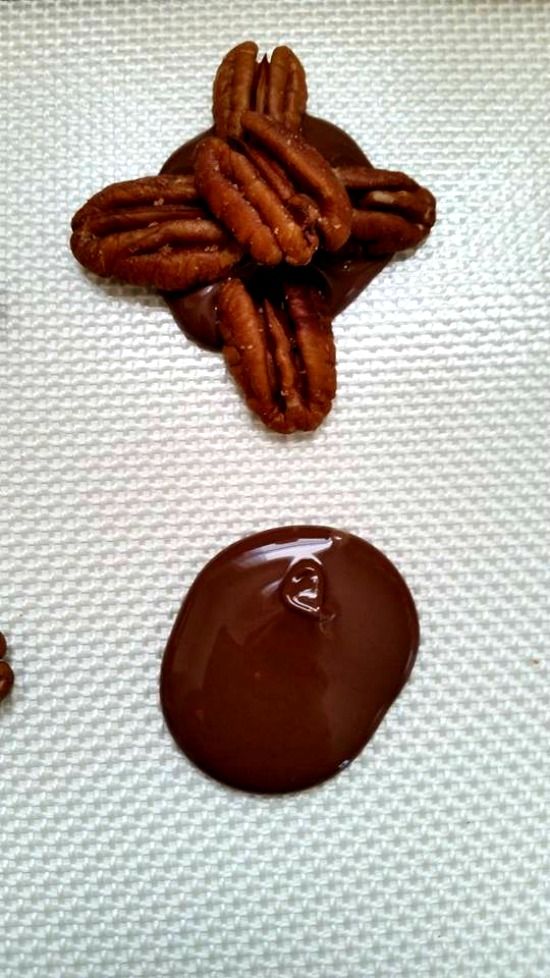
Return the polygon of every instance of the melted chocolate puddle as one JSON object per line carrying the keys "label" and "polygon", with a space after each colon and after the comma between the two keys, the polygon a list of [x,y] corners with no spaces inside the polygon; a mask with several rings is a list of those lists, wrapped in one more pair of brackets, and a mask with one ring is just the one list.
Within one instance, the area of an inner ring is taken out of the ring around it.
{"label": "melted chocolate puddle", "polygon": [[413,600],[402,576],[382,553],[357,536],[320,526],[296,526],[269,530],[241,540],[217,555],[199,574],[184,601],[165,650],[161,674],[161,701],[167,724],[178,745],[198,767],[224,783],[245,790],[270,793],[302,790],[336,774],[362,750],[406,681],[414,663],[419,640],[418,620]]}
{"label": "melted chocolate puddle", "polygon": [[[327,297],[332,317],[343,311],[387,264],[390,258],[373,260],[364,257],[362,245],[352,243],[336,256],[321,251],[316,254],[311,265],[300,270],[284,265],[270,270],[259,270],[245,259],[230,274],[242,277],[254,288],[254,277],[268,274],[272,279],[300,275],[317,284]],[[219,282],[190,291],[162,293],[178,325],[189,338],[206,348],[219,350],[221,341],[216,322],[216,307]],[[333,166],[350,165],[369,165],[369,161],[354,140],[336,126],[321,119],[305,115],[302,130],[305,139],[316,147]],[[197,143],[214,130],[208,130],[186,143],[172,154],[160,172],[183,173],[192,171],[193,156]]]}

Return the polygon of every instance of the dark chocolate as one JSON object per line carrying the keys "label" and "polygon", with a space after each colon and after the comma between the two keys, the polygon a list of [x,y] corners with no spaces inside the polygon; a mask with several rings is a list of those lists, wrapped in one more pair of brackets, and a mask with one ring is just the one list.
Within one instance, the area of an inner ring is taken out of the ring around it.
{"label": "dark chocolate", "polygon": [[[390,258],[372,260],[364,257],[362,245],[351,244],[336,255],[318,251],[311,265],[301,269],[300,274],[314,279],[326,296],[332,318],[344,310],[387,264]],[[162,293],[178,325],[189,338],[206,348],[220,349],[221,340],[216,321],[216,305],[219,282],[189,291]],[[316,147],[333,166],[356,165],[369,165],[369,161],[354,140],[341,129],[327,121],[307,115],[303,119],[302,131],[305,139]],[[173,173],[184,173],[192,171],[194,151],[199,141],[214,130],[208,130],[186,143],[172,154],[160,172]],[[243,278],[254,288],[254,275],[265,275],[265,271],[252,268],[251,263],[246,259],[231,272]],[[299,272],[284,264],[268,271],[272,279],[287,279],[289,274],[295,276]]]}
{"label": "dark chocolate", "polygon": [[320,526],[297,526],[269,530],[239,541],[217,555],[199,574],[184,601],[165,650],[161,673],[161,702],[167,724],[178,745],[196,765],[225,784],[245,790],[270,793],[294,791],[317,784],[341,770],[362,750],[406,681],[414,663],[419,640],[418,619],[411,594],[397,570],[383,554],[358,536]]}
{"label": "dark chocolate", "polygon": [[6,661],[0,660],[0,702],[7,697],[9,693],[10,693],[14,683],[14,675],[12,669]]}
{"label": "dark chocolate", "polygon": [[6,661],[3,661],[7,651],[7,643],[5,637],[1,631],[0,633],[0,702],[9,695],[14,683],[14,675],[12,669]]}

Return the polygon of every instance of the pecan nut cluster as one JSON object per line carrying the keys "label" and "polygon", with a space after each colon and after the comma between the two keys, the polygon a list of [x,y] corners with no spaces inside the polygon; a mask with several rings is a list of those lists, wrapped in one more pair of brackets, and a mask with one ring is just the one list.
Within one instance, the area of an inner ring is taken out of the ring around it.
{"label": "pecan nut cluster", "polygon": [[257,44],[248,41],[229,51],[218,69],[213,87],[213,127],[196,145],[191,173],[166,173],[111,185],[93,196],[73,217],[71,247],[76,258],[93,273],[169,292],[191,291],[218,281],[217,322],[226,361],[248,404],[269,428],[282,433],[315,429],[329,411],[336,391],[335,353],[328,299],[309,273],[318,256],[345,256],[350,247],[365,260],[386,258],[425,239],[435,220],[435,199],[406,174],[358,165],[333,166],[303,134],[308,89],[303,65],[288,47],[281,46],[259,61]]}

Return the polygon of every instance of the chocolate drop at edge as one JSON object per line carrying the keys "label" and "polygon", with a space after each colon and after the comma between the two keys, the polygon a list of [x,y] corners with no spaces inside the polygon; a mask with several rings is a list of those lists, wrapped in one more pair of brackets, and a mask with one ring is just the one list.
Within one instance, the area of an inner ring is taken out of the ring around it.
{"label": "chocolate drop at edge", "polygon": [[[364,257],[362,245],[352,243],[335,256],[319,250],[310,265],[292,269],[291,275],[303,274],[325,294],[333,317],[345,309],[386,265],[390,258],[370,259]],[[186,335],[201,346],[211,349],[220,349],[221,339],[217,326],[216,306],[219,283],[212,284],[185,292],[162,293],[177,323]],[[322,119],[304,115],[302,130],[305,139],[317,148],[332,166],[355,165],[370,165],[368,160],[354,140],[338,127]],[[172,154],[161,169],[163,173],[186,173],[192,170],[194,152],[199,141],[214,131],[211,129],[190,140]],[[244,279],[253,286],[254,266],[245,260],[230,272]],[[269,275],[273,280],[289,274],[289,266],[285,265],[261,271],[261,275]]]}
{"label": "chocolate drop at edge", "polygon": [[4,661],[4,657],[7,651],[7,643],[5,637],[1,631],[0,634],[0,702],[8,696],[14,684],[14,675],[12,670],[8,663]]}
{"label": "chocolate drop at edge", "polygon": [[162,663],[160,689],[162,708],[170,731],[182,751],[204,772],[233,788],[264,793],[297,791],[315,785],[343,770],[364,747],[406,682],[414,663],[420,637],[416,608],[405,581],[386,556],[358,536],[321,526],[293,526],[264,531],[234,543],[214,557],[197,576],[183,603],[168,642]]}
{"label": "chocolate drop at edge", "polygon": [[14,684],[14,675],[12,669],[6,661],[2,660],[0,662],[0,702],[8,696]]}

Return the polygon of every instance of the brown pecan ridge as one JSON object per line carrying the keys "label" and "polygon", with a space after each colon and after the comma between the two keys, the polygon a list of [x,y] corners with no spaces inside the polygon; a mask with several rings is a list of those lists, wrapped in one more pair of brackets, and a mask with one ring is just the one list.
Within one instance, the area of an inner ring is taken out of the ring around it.
{"label": "brown pecan ridge", "polygon": [[165,290],[177,290],[211,282],[226,274],[242,255],[240,248],[200,205],[192,176],[163,174],[111,185],[92,197],[75,215],[72,222],[71,248],[75,257],[87,268],[100,276],[114,276],[132,284],[150,286]]}
{"label": "brown pecan ridge", "polygon": [[218,306],[220,330],[224,341],[223,353],[230,371],[241,388],[248,405],[270,429],[281,433],[314,430],[329,412],[336,390],[335,350],[331,324],[324,301],[317,290],[308,285],[286,284],[282,302],[275,304],[265,297],[257,306],[241,280],[229,279],[221,286]]}
{"label": "brown pecan ridge", "polygon": [[350,234],[351,222],[351,208],[348,196],[339,177],[319,151],[311,145],[298,133],[290,130],[266,116],[256,112],[248,111],[243,114],[242,121],[244,132],[282,166],[285,172],[298,189],[313,199],[319,211],[318,226],[328,251],[337,251],[345,244]]}
{"label": "brown pecan ridge", "polygon": [[206,137],[198,146],[195,158],[195,180],[198,192],[203,196],[212,212],[250,253],[256,261],[267,264],[277,264],[284,259],[295,266],[309,263],[319,243],[315,227],[319,228],[328,251],[338,250],[348,239],[351,229],[352,208],[344,186],[321,154],[298,134],[260,113],[247,111],[241,117],[244,136],[254,140],[241,143],[239,150],[217,137]]}
{"label": "brown pecan ridge", "polygon": [[365,244],[369,255],[375,257],[387,255],[415,246],[427,236],[435,221],[436,213],[436,202],[432,194],[404,173],[359,166],[339,167],[336,172],[348,190],[354,204],[352,220],[352,236]]}
{"label": "brown pecan ridge", "polygon": [[206,137],[198,146],[195,158],[195,179],[197,187],[213,213],[258,262],[271,265],[280,263],[285,258],[290,264],[305,264],[309,262],[318,244],[318,238],[307,219],[304,227],[300,222],[303,215],[294,216],[289,200],[284,201],[273,185],[273,179],[268,181],[260,172],[253,160],[217,137]]}
{"label": "brown pecan ridge", "polygon": [[229,51],[219,66],[214,82],[213,95],[213,111],[216,134],[222,138],[240,138],[242,134],[241,117],[244,110],[253,109],[269,115],[291,129],[299,129],[307,100],[307,89],[304,68],[292,50],[284,45],[274,49],[270,61],[266,56],[257,64],[258,47],[253,41],[246,41]]}

